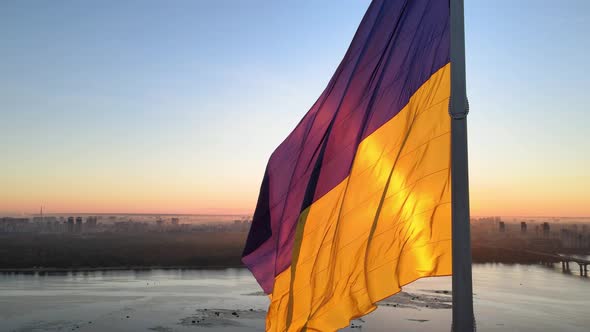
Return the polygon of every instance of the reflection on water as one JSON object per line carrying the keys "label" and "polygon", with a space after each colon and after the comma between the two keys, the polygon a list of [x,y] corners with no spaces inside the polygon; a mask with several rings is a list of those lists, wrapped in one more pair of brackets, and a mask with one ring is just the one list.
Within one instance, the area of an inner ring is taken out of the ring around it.
{"label": "reflection on water", "polygon": [[[0,274],[0,331],[192,331],[199,330],[222,331],[260,331],[264,327],[263,312],[269,303],[267,297],[259,295],[260,289],[246,269],[224,269],[220,270],[177,270],[97,271],[72,273]],[[478,331],[587,331],[590,324],[590,280],[574,273],[562,273],[559,266],[551,267],[532,265],[486,265],[474,265],[474,298]],[[426,306],[407,308],[382,306],[363,320],[354,323],[363,331],[450,331],[450,309],[435,309]],[[432,294],[436,290],[450,290],[450,277],[421,279],[403,290],[413,294]],[[215,315],[216,308],[223,319]]]}

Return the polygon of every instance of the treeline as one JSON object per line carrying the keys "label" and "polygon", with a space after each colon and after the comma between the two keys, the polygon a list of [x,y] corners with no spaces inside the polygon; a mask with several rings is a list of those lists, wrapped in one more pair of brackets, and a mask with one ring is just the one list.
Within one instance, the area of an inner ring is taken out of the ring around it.
{"label": "treeline", "polygon": [[[535,264],[540,262],[539,255],[525,251],[523,248],[516,249],[492,247],[480,247],[476,246],[472,248],[472,259],[473,263],[495,263],[518,264]],[[558,260],[549,259],[544,257],[542,260],[546,262],[557,262]]]}
{"label": "treeline", "polygon": [[[236,267],[242,266],[241,255],[248,232],[230,232],[153,233],[130,234],[126,233],[101,233],[82,235],[54,234],[15,234],[0,236],[0,270],[53,269],[120,268],[181,267],[191,268]],[[510,240],[482,243],[485,241],[476,238],[473,242],[472,255],[474,263],[538,263],[539,257],[526,251],[532,249],[544,252],[560,252],[553,241],[547,241],[538,246],[531,247],[522,241]]]}
{"label": "treeline", "polygon": [[243,232],[204,232],[183,234],[157,233],[133,234],[100,233],[91,235],[75,236],[64,234],[25,234],[5,236],[0,237],[0,269],[57,268],[73,268],[128,267],[172,266],[179,267],[217,267],[242,266],[240,259],[247,233]]}

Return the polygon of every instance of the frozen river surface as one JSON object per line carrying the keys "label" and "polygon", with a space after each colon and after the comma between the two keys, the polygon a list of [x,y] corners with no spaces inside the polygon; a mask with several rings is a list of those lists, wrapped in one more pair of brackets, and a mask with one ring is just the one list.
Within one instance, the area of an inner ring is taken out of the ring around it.
{"label": "frozen river surface", "polygon": [[[160,270],[138,271],[105,271],[58,274],[0,274],[0,331],[212,331],[264,331],[264,318],[268,300],[246,269],[225,269],[221,270]],[[565,274],[557,269],[531,265],[474,265],[474,299],[478,331],[590,331],[590,279],[573,274]],[[403,292],[380,304],[379,309],[360,320],[353,321],[349,331],[450,331],[451,312],[450,307],[450,278],[442,277],[420,280],[404,288]]]}

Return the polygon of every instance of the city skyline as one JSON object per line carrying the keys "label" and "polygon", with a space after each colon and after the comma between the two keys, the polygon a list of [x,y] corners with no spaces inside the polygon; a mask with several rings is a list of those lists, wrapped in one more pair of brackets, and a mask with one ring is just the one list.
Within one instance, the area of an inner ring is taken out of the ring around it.
{"label": "city skyline", "polygon": [[[252,218],[252,212],[219,213],[214,210],[210,213],[176,213],[172,212],[158,213],[140,212],[142,211],[134,212],[110,211],[101,212],[85,211],[51,211],[43,210],[43,213],[38,210],[35,212],[22,212],[18,213],[10,212],[0,212],[0,217],[54,217],[77,216],[101,216],[105,217],[109,216],[132,217],[234,217],[245,217]],[[470,216],[471,219],[488,218],[509,218],[520,219],[533,218],[530,220],[541,219],[541,220],[550,219],[556,221],[566,221],[571,220],[585,222],[590,222],[590,215],[569,216],[555,215],[517,215],[497,214],[481,215],[472,213]]]}
{"label": "city skyline", "polygon": [[[0,14],[3,61],[0,79],[0,154],[3,160],[0,170],[0,214],[37,213],[42,204],[46,213],[252,214],[267,158],[315,101],[338,65],[369,2],[345,1],[283,3],[249,2],[176,2],[168,6],[157,2],[103,2],[99,4],[57,3],[49,5],[20,2],[0,4]],[[467,78],[471,112],[468,118],[472,215],[541,216],[577,217],[590,216],[590,155],[590,143],[585,132],[590,119],[585,88],[588,84],[590,40],[575,37],[590,27],[590,3],[572,0],[566,7],[549,1],[466,3]]]}

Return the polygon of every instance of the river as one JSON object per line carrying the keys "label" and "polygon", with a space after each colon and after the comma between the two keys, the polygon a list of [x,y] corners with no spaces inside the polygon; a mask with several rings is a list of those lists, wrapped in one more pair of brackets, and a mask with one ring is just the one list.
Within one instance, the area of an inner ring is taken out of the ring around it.
{"label": "river", "polygon": [[[154,331],[161,332],[184,331],[259,331],[264,329],[264,314],[269,302],[246,269],[221,269],[217,270],[186,270],[102,271],[53,274],[0,274],[0,331]],[[483,264],[476,264],[473,269],[474,303],[478,331],[590,331],[590,277],[580,277],[575,263],[570,274],[561,272],[560,266]],[[353,321],[353,327],[344,329],[348,331],[450,331],[451,311],[449,307],[450,277],[420,279],[404,288],[404,292],[362,319]]]}

